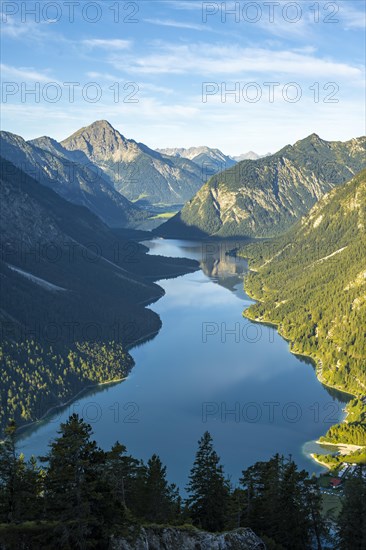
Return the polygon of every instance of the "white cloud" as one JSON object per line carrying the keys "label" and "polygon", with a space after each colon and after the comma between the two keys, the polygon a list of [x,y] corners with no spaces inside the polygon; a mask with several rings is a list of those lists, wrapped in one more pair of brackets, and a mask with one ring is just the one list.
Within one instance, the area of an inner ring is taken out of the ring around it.
{"label": "white cloud", "polygon": [[366,27],[366,14],[365,10],[359,10],[354,7],[348,3],[344,2],[341,4],[340,15],[341,19],[344,23],[346,29],[357,29],[364,30]]}
{"label": "white cloud", "polygon": [[92,72],[87,72],[86,75],[88,78],[95,79],[100,79],[105,81],[116,82],[117,82],[121,79],[115,75],[108,73],[103,73],[91,71]]}
{"label": "white cloud", "polygon": [[198,10],[202,11],[202,2],[193,0],[189,1],[179,0],[165,0],[162,2],[164,5],[168,5],[174,9],[191,11],[194,10]]}
{"label": "white cloud", "polygon": [[110,50],[122,50],[129,49],[132,43],[128,40],[116,39],[86,39],[82,40],[82,44],[90,48],[98,48]]}
{"label": "white cloud", "polygon": [[25,80],[29,80],[37,82],[45,82],[49,83],[50,81],[57,82],[57,80],[53,79],[49,76],[34,70],[33,68],[23,67],[16,68],[5,64],[1,64],[0,69],[3,75],[6,75],[10,77],[25,81]]}
{"label": "white cloud", "polygon": [[170,95],[174,93],[174,90],[171,88],[162,86],[154,85],[156,84],[146,83],[143,82],[139,84],[140,89],[142,92],[147,91],[149,91],[157,93],[164,93],[162,94]]}
{"label": "white cloud", "polygon": [[12,18],[8,16],[6,19],[2,21],[2,26],[1,35],[16,39],[23,36],[28,34],[30,30],[29,24],[23,23],[18,23]]}
{"label": "white cloud", "polygon": [[218,45],[208,43],[184,44],[178,45],[167,43],[156,43],[156,48],[154,52],[144,56],[137,55],[126,57],[122,60],[116,56],[112,56],[109,60],[115,68],[133,73],[142,74],[197,74],[204,78],[214,75],[235,75],[237,79],[249,72],[256,74],[266,74],[267,78],[274,74],[283,74],[304,78],[312,77],[357,78],[362,75],[361,69],[351,65],[312,55],[310,51],[272,50],[261,48],[244,48],[234,45]]}
{"label": "white cloud", "polygon": [[164,26],[178,28],[195,30],[202,31],[211,31],[212,29],[206,25],[202,24],[198,24],[186,22],[177,21],[170,19],[144,19],[144,21],[151,24]]}

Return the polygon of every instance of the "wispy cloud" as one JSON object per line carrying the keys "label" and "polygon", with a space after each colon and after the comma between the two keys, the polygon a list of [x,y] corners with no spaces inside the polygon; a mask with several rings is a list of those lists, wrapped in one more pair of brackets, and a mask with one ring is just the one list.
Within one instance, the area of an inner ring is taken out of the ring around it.
{"label": "wispy cloud", "polygon": [[116,82],[120,80],[120,77],[117,76],[109,73],[104,73],[92,71],[85,73],[88,78],[104,80],[105,81]]}
{"label": "wispy cloud", "polygon": [[34,70],[33,68],[25,67],[21,67],[17,68],[5,64],[1,64],[0,69],[3,75],[13,78],[24,81],[45,82],[58,82],[47,75]]}
{"label": "wispy cloud", "polygon": [[185,10],[189,11],[198,10],[202,12],[202,2],[198,0],[185,1],[183,0],[163,0],[163,4],[178,10]]}
{"label": "wispy cloud", "polygon": [[188,22],[178,21],[170,19],[144,19],[144,21],[151,24],[164,26],[171,27],[201,31],[212,31],[211,27],[203,24],[197,24]]}
{"label": "wispy cloud", "polygon": [[14,39],[18,39],[18,38],[28,34],[29,30],[30,32],[29,24],[16,22],[14,19],[8,16],[7,18],[2,20],[2,28],[1,32],[2,36],[6,36]]}
{"label": "wispy cloud", "polygon": [[366,10],[360,10],[348,3],[344,2],[341,5],[340,13],[340,17],[344,24],[346,29],[357,29],[364,30],[366,27]]}
{"label": "wispy cloud", "polygon": [[306,49],[301,51],[281,50],[275,51],[263,48],[245,48],[235,45],[221,45],[205,43],[180,44],[162,43],[155,43],[155,51],[145,56],[133,56],[126,57],[122,60],[116,56],[111,56],[110,63],[118,69],[138,74],[197,74],[203,77],[218,75],[234,75],[239,78],[248,73],[269,75],[278,74],[284,74],[299,78],[320,77],[347,78],[359,78],[362,74],[361,68],[327,58],[318,57]]}
{"label": "wispy cloud", "polygon": [[125,50],[131,48],[132,42],[128,40],[116,39],[86,39],[82,40],[82,44],[90,48],[99,48],[107,50]]}
{"label": "wispy cloud", "polygon": [[139,86],[141,91],[144,92],[146,91],[160,94],[161,93],[167,95],[171,95],[175,92],[174,91],[173,89],[168,87],[160,86],[154,84],[142,82]]}

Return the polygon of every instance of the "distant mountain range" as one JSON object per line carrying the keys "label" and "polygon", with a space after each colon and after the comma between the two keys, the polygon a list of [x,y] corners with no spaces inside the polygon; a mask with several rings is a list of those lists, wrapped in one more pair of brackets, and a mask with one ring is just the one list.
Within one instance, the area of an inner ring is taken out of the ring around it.
{"label": "distant mountain range", "polygon": [[154,231],[161,236],[182,238],[211,236],[218,237],[268,237],[277,235],[285,231],[307,212],[323,195],[334,187],[347,181],[355,174],[366,167],[366,137],[361,137],[345,142],[330,142],[323,140],[315,133],[306,138],[283,148],[276,154],[256,160],[243,160],[228,170],[212,177],[184,207],[180,212]]}
{"label": "distant mountain range", "polygon": [[194,195],[211,174],[207,166],[197,164],[188,159],[162,155],[142,144],[125,138],[106,121],[98,121],[80,130],[60,143],[49,137],[45,136],[29,141],[9,132],[0,132],[0,146],[3,157],[25,172],[73,203],[86,206],[111,227],[137,227],[145,222],[151,215],[148,208],[177,206],[176,210]]}
{"label": "distant mountain range", "polygon": [[100,169],[115,189],[130,200],[138,204],[148,206],[155,205],[182,205],[193,196],[208,178],[200,166],[188,159],[160,154],[141,143],[126,138],[115,129],[106,121],[99,121],[79,130],[61,142],[62,147],[74,154],[74,158],[81,164],[92,163]]}
{"label": "distant mountain range", "polygon": [[202,173],[206,179],[215,174],[224,170],[228,169],[236,164],[235,159],[222,153],[219,149],[211,148],[205,146],[193,147],[187,149],[183,148],[176,148],[156,149],[161,154],[175,157],[188,159],[200,166]]}
{"label": "distant mountain range", "polygon": [[8,132],[0,132],[0,146],[2,156],[30,176],[35,178],[41,183],[55,191],[64,198],[76,204],[85,206],[100,217],[104,222],[113,227],[133,226],[148,217],[148,213],[142,211],[114,189],[101,170],[91,163],[80,163],[74,154],[63,147],[56,141],[48,137],[43,137],[27,142],[21,137]]}
{"label": "distant mountain range", "polygon": [[249,152],[242,154],[241,155],[232,157],[236,162],[239,162],[243,160],[256,160],[260,158],[261,158],[272,155],[270,154],[272,153],[268,153],[265,155],[259,155],[256,153],[252,151],[249,151]]}
{"label": "distant mountain range", "polygon": [[157,152],[166,155],[176,157],[186,158],[201,166],[206,166],[206,173],[209,175],[213,175],[224,170],[228,169],[237,163],[243,160],[256,160],[271,155],[271,153],[267,153],[266,155],[260,155],[252,151],[236,156],[230,156],[226,155],[216,148],[212,148],[205,146],[199,146],[201,147],[179,148],[172,148],[156,149]]}

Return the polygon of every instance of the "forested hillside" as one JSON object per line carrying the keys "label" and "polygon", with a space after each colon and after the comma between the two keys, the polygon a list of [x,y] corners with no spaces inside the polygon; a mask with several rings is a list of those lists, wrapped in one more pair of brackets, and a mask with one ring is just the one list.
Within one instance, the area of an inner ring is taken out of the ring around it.
{"label": "forested hillside", "polygon": [[86,208],[68,202],[53,191],[30,177],[7,161],[2,160],[0,181],[2,198],[0,224],[1,239],[0,278],[2,300],[0,314],[2,341],[0,353],[1,393],[0,429],[13,417],[20,424],[39,419],[48,409],[69,399],[88,385],[123,378],[132,366],[132,360],[126,351],[130,346],[155,334],[160,329],[160,318],[146,306],[162,296],[163,290],[152,281],[165,277],[174,276],[197,269],[197,262],[181,259],[163,258],[146,254],[147,248],[113,231]]}
{"label": "forested hillside", "polygon": [[326,384],[353,394],[360,399],[351,404],[348,424],[332,427],[325,439],[331,441],[366,445],[366,427],[365,422],[366,402],[365,398],[366,390],[366,171],[364,170],[349,182],[326,195],[303,220],[284,236],[275,240],[247,246],[239,253],[249,258],[252,271],[245,281],[246,289],[258,302],[245,311],[245,315],[251,319],[275,323],[284,337],[291,341],[291,351],[315,358],[319,379]]}

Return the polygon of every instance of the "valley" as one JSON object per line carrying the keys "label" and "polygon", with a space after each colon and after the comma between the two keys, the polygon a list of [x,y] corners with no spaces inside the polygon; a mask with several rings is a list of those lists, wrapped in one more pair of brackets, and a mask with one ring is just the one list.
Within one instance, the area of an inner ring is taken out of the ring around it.
{"label": "valley", "polygon": [[[243,290],[243,278],[247,273],[247,261],[225,255],[232,247],[232,241],[219,243],[178,241],[156,239],[145,243],[150,249],[149,257],[183,257],[200,262],[201,270],[157,283],[164,289],[164,296],[152,305],[153,311],[160,316],[162,326],[154,338],[131,349],[134,366],[127,378],[120,383],[90,391],[20,434],[18,447],[26,456],[43,454],[59,423],[64,422],[73,411],[92,423],[98,443],[107,449],[116,439],[121,439],[135,456],[146,459],[153,447],[168,467],[169,476],[183,491],[186,481],[183,465],[191,460],[195,441],[206,428],[211,432],[228,471],[237,479],[241,468],[271,455],[274,446],[286,455],[291,454],[299,466],[316,473],[323,471],[304,450],[304,444],[325,434],[327,427],[344,419],[343,409],[348,398],[340,392],[329,390],[320,384],[310,363],[303,361],[288,353],[288,344],[272,328],[253,324],[240,316],[243,306],[248,307],[252,302]],[[319,407],[319,419],[313,409],[317,402]],[[178,441],[174,438],[178,430],[181,435]]]}
{"label": "valley", "polygon": [[0,550],[366,550],[366,203],[365,2],[346,0],[311,2],[201,2],[197,0],[1,2],[0,259]]}

